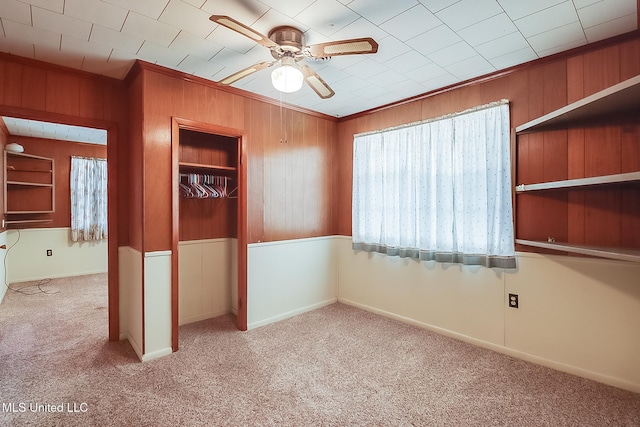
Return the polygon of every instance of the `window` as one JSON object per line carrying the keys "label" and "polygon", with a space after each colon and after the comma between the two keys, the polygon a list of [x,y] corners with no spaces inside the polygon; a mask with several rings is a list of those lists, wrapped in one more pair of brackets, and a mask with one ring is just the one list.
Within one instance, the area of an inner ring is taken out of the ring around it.
{"label": "window", "polygon": [[353,249],[428,260],[508,268],[515,268],[515,258],[512,216],[509,107],[506,100],[457,114],[417,124],[372,133],[355,135],[354,143],[352,225]]}
{"label": "window", "polygon": [[107,229],[107,161],[102,159],[71,157],[70,183],[71,205],[71,241],[96,240],[104,239],[108,237]]}

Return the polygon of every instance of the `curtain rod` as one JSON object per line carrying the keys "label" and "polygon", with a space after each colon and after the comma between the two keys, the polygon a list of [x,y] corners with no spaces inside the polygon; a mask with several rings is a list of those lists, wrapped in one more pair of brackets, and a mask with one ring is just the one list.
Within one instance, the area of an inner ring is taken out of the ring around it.
{"label": "curtain rod", "polygon": [[73,160],[73,158],[78,159],[94,160],[98,160],[107,161],[107,159],[101,158],[95,158],[79,156],[70,156]]}
{"label": "curtain rod", "polygon": [[387,128],[383,129],[354,134],[354,137],[366,136],[404,128],[417,126],[441,120],[459,116],[506,104],[510,104],[508,99],[504,99],[479,106],[477,106],[461,111],[447,114],[437,117],[409,123]]}

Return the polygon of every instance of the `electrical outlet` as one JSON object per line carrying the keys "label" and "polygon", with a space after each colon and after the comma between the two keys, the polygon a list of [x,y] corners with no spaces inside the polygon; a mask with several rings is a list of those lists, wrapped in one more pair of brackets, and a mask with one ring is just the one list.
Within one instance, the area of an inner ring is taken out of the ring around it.
{"label": "electrical outlet", "polygon": [[46,252],[47,256],[52,256],[52,249],[47,249]]}
{"label": "electrical outlet", "polygon": [[508,294],[509,298],[508,305],[512,308],[516,308],[516,310],[519,306],[518,294]]}

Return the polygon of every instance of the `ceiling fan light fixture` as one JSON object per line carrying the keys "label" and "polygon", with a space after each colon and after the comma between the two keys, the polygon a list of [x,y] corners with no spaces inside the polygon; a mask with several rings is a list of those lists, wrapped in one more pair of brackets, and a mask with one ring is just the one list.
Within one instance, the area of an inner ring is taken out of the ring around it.
{"label": "ceiling fan light fixture", "polygon": [[289,93],[296,92],[302,88],[304,81],[303,73],[295,66],[295,62],[292,58],[284,57],[282,60],[282,65],[274,70],[271,75],[272,83],[275,89],[282,92]]}

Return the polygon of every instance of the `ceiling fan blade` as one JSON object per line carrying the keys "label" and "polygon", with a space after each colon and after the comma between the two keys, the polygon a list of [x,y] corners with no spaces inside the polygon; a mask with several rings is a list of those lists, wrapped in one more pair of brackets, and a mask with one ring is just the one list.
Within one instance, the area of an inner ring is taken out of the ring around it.
{"label": "ceiling fan blade", "polygon": [[309,56],[319,58],[343,55],[360,54],[369,54],[376,53],[378,49],[378,43],[372,38],[369,37],[365,38],[352,39],[330,42],[307,46],[306,52]]}
{"label": "ceiling fan blade", "polygon": [[305,81],[322,99],[326,99],[332,97],[335,93],[323,79],[312,69],[308,65],[304,65],[300,67],[303,73]]}
{"label": "ceiling fan blade", "polygon": [[228,16],[222,15],[213,15],[208,19],[218,24],[228,28],[268,48],[274,48],[278,46],[277,44],[264,35],[239,22]]}
{"label": "ceiling fan blade", "polygon": [[241,70],[219,81],[220,84],[226,85],[230,85],[243,78],[256,72],[269,67],[273,65],[276,61],[271,62],[261,62]]}

